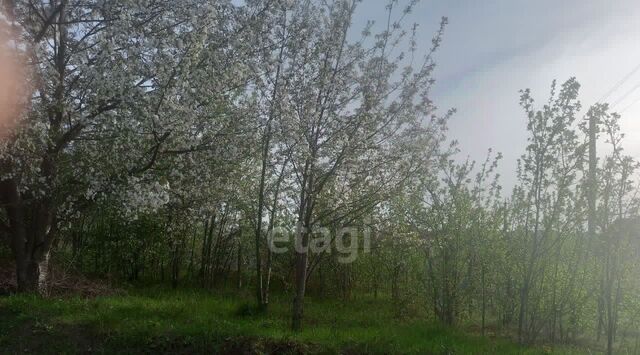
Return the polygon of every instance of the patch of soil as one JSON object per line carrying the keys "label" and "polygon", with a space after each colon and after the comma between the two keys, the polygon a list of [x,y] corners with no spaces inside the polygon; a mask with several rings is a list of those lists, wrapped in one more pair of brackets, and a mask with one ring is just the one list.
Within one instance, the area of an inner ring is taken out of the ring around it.
{"label": "patch of soil", "polygon": [[[104,280],[89,279],[78,273],[66,270],[51,264],[48,295],[57,297],[76,296],[91,298],[106,295],[123,294],[122,290],[114,287]],[[0,260],[0,296],[15,293],[17,289],[15,271],[15,267],[12,262],[5,260]]]}
{"label": "patch of soil", "polygon": [[277,354],[301,355],[318,353],[318,349],[312,345],[300,343],[294,341],[288,340],[259,339],[247,337],[240,337],[238,338],[230,338],[226,339],[221,349],[220,354],[229,355],[242,355]]}
{"label": "patch of soil", "polygon": [[[53,354],[62,353],[85,354],[103,353],[126,354],[168,354],[175,355],[208,354],[237,355],[306,355],[326,353],[320,347],[313,344],[306,344],[284,339],[279,340],[250,337],[232,337],[216,340],[212,343],[204,344],[197,338],[174,337],[169,335],[157,337],[128,344],[126,340],[111,337],[107,335],[96,333],[93,329],[76,325],[65,325],[42,319],[38,320],[29,319],[12,325],[3,330],[9,338],[0,341],[1,353],[14,353]],[[16,318],[16,314],[0,309],[0,317]],[[364,353],[356,351],[345,351],[341,354],[360,355]]]}
{"label": "patch of soil", "polygon": [[0,260],[0,296],[10,294],[16,292],[16,284],[15,269],[13,265],[9,262]]}
{"label": "patch of soil", "polygon": [[56,323],[52,322],[48,319],[21,319],[19,313],[9,310],[0,308],[0,316],[6,321],[0,325],[4,336],[0,341],[0,353],[5,353],[26,354],[30,353],[37,354],[48,354],[67,353],[71,350],[76,354],[90,354],[100,347],[99,339],[86,329],[81,327]]}
{"label": "patch of soil", "polygon": [[117,288],[113,286],[106,280],[90,279],[78,273],[76,273],[54,269],[51,275],[49,295],[54,296],[80,296],[90,298],[109,295],[121,295],[125,293],[122,289]]}

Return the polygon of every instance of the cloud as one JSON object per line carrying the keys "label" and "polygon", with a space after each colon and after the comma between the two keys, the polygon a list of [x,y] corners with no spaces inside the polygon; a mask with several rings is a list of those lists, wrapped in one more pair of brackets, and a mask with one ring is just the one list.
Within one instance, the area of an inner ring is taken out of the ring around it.
{"label": "cloud", "polygon": [[[443,44],[437,55],[436,84],[433,101],[443,110],[454,107],[459,110],[450,124],[450,138],[460,141],[461,159],[468,157],[479,161],[484,159],[489,148],[503,153],[504,159],[499,169],[506,189],[514,185],[517,158],[523,153],[527,143],[525,117],[518,103],[520,89],[531,88],[539,102],[547,98],[552,80],[557,79],[560,83],[574,75],[582,85],[580,98],[585,108],[596,102],[635,67],[640,64],[640,27],[637,20],[640,13],[640,3],[635,0],[563,0],[485,0],[426,0],[419,3],[408,20],[419,24],[421,47],[425,50],[429,47],[442,15],[449,18]],[[614,108],[620,110],[639,100],[637,104],[625,111],[621,124],[628,137],[623,144],[628,153],[640,158],[640,118],[640,87]],[[368,19],[375,20],[379,24],[386,20],[384,3],[360,7],[354,22],[355,29],[362,28]],[[622,95],[640,83],[640,70],[611,95],[610,101],[615,102]]]}
{"label": "cloud", "polygon": [[[450,135],[459,140],[463,156],[469,155],[472,159],[482,160],[490,147],[503,153],[505,158],[500,169],[507,187],[514,185],[516,161],[526,147],[525,118],[518,103],[520,89],[531,88],[540,102],[547,98],[551,82],[555,79],[561,82],[575,75],[582,85],[581,100],[585,108],[596,102],[623,77],[640,63],[640,29],[637,25],[637,16],[640,12],[640,4],[630,1],[611,2],[607,1],[566,1],[556,5],[551,1],[490,1],[484,2],[454,1],[452,6],[430,2],[425,5],[440,5],[440,10],[448,12],[451,24],[438,59],[436,102],[443,108],[458,107],[458,113],[451,123]],[[632,118],[640,114],[640,102],[623,113],[622,129],[628,134],[624,145],[628,153],[640,158],[640,121]],[[611,95],[611,102],[640,83],[640,71]],[[640,87],[614,108],[622,109],[640,99]]]}

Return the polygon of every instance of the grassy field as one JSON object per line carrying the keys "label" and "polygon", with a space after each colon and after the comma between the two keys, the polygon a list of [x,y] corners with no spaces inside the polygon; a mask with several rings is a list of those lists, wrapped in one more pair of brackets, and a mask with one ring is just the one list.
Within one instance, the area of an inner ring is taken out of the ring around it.
{"label": "grassy field", "polygon": [[[287,298],[275,298],[268,314],[256,314],[250,306],[250,299],[198,291],[174,291],[157,288],[130,291],[125,295],[99,297],[94,299],[69,298],[59,299],[44,299],[32,296],[0,296],[0,349],[2,353],[169,353],[278,354],[282,353],[297,354],[390,354],[540,354],[553,352],[550,347],[522,348],[506,340],[471,335],[417,320],[397,319],[393,309],[381,302],[371,299],[349,302],[308,300],[306,311],[306,328],[300,333],[293,333],[288,330],[289,315]],[[567,353],[567,348],[561,351],[556,349],[555,353]]]}

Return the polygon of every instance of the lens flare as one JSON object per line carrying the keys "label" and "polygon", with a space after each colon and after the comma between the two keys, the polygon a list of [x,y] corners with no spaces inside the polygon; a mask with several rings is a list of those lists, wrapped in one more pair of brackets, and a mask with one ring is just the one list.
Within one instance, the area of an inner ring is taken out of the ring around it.
{"label": "lens flare", "polygon": [[10,39],[4,34],[0,33],[0,138],[4,138],[10,134],[21,113],[23,98],[23,91],[25,80],[23,67],[19,60],[19,48],[15,41]]}

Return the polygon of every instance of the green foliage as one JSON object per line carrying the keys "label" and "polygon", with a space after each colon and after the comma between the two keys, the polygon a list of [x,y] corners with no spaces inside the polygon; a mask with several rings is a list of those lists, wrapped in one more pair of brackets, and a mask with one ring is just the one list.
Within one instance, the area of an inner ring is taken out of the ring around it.
{"label": "green foliage", "polygon": [[[242,311],[248,309],[246,301],[231,293],[218,295],[196,290],[171,291],[161,288],[132,290],[129,296],[114,296],[91,299],[72,298],[48,300],[32,296],[12,296],[0,299],[0,347],[11,352],[62,353],[79,353],[90,351],[101,353],[125,352],[192,353],[230,352],[237,349],[266,350],[278,348],[282,351],[309,353],[348,353],[461,354],[493,353],[508,354],[541,354],[547,352],[540,348],[522,348],[506,340],[483,338],[424,321],[403,321],[395,318],[393,309],[385,302],[376,301],[368,297],[357,297],[358,301],[346,303],[332,300],[311,299],[308,308],[308,323],[314,325],[299,333],[291,333],[288,328],[288,298],[276,294],[268,315]],[[558,349],[560,353],[567,353],[565,349]]]}

